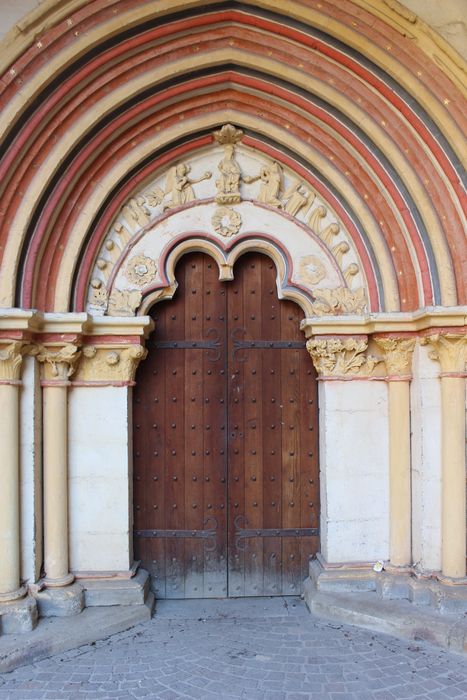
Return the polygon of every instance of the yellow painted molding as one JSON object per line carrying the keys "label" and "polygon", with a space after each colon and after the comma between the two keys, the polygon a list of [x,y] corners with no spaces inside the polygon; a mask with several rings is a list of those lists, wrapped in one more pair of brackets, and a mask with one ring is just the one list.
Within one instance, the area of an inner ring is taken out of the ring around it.
{"label": "yellow painted molding", "polygon": [[138,336],[142,338],[147,338],[150,333],[154,328],[154,321],[148,316],[125,317],[97,316],[91,319],[86,331],[86,336]]}
{"label": "yellow painted molding", "polygon": [[39,321],[37,312],[34,310],[23,310],[19,308],[4,308],[0,310],[0,331],[22,331],[35,330],[38,326]]}
{"label": "yellow painted molding", "polygon": [[459,307],[431,307],[418,310],[412,313],[389,313],[372,314],[360,317],[356,316],[327,316],[302,319],[301,328],[307,338],[317,335],[352,335],[382,333],[398,333],[417,332],[429,329],[459,327],[467,326],[467,306]]}

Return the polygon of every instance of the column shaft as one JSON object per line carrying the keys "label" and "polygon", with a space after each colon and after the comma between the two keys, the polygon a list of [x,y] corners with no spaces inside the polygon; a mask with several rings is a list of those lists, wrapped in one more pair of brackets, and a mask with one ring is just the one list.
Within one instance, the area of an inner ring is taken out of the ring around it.
{"label": "column shaft", "polygon": [[1,476],[0,499],[0,600],[11,600],[21,597],[25,594],[25,589],[20,588],[20,524],[19,501],[19,387],[14,384],[1,384],[0,389],[0,452]]}
{"label": "column shaft", "polygon": [[466,540],[465,535],[466,521],[465,444],[465,379],[458,377],[441,376],[442,418],[442,572],[446,577],[459,578],[466,577]]}
{"label": "column shaft", "polygon": [[69,561],[68,556],[68,474],[67,463],[68,459],[67,448],[68,431],[67,418],[67,387],[62,385],[52,386],[48,385],[43,388],[44,413],[43,417],[44,427],[44,548],[46,583],[50,586],[57,586],[66,585],[72,581],[73,577],[68,570]]}
{"label": "column shaft", "polygon": [[409,381],[402,380],[398,381],[389,381],[388,389],[389,393],[389,421],[390,443],[390,563],[395,566],[407,566],[411,564],[411,482],[410,459],[410,391]]}

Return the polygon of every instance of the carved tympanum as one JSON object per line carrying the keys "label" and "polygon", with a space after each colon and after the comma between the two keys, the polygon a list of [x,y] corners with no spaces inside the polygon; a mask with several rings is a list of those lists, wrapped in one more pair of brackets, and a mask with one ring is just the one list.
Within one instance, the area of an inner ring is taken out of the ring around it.
{"label": "carved tympanum", "polygon": [[368,343],[367,338],[356,337],[342,338],[319,338],[315,337],[309,339],[306,344],[307,349],[319,374],[323,376],[344,376],[348,375],[371,376],[375,367],[383,359],[367,353]]}

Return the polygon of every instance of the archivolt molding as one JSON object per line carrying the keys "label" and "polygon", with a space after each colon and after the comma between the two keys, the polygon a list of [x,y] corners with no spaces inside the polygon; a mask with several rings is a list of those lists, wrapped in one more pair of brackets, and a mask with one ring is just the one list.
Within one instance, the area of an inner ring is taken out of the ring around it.
{"label": "archivolt molding", "polygon": [[[1,123],[14,134],[14,145],[4,161],[2,215],[6,237],[0,243],[5,252],[0,303],[12,306],[15,285],[24,290],[24,304],[59,310],[68,310],[77,260],[91,231],[99,229],[101,210],[114,187],[126,188],[133,169],[141,169],[147,155],[179,143],[180,135],[201,134],[210,119],[200,117],[200,110],[211,110],[211,129],[230,118],[245,130],[253,127],[263,140],[270,138],[312,165],[344,209],[338,216],[352,235],[350,220],[360,238],[359,256],[373,255],[374,274],[383,276],[385,304],[371,304],[371,309],[412,309],[430,303],[457,304],[465,291],[460,257],[452,252],[464,244],[459,236],[462,189],[454,171],[461,149],[464,113],[463,98],[450,78],[461,74],[448,50],[437,63],[426,56],[440,56],[440,47],[422,24],[375,0],[351,0],[308,7],[293,0],[281,16],[282,4],[274,1],[252,2],[240,14],[228,2],[223,13],[195,0],[184,15],[175,15],[179,9],[187,10],[186,3],[160,1],[143,5],[135,0],[111,4],[94,0],[84,5],[66,5],[73,9],[67,18],[52,11],[51,22],[39,37],[40,11],[32,23],[31,44],[2,77],[4,108]],[[162,194],[169,209],[188,205],[192,188],[208,183],[207,171],[182,173],[190,182]],[[65,65],[72,68],[70,80],[42,97],[41,90],[55,81]],[[136,33],[119,43],[117,34],[123,25]],[[158,19],[145,27],[146,46],[138,35],[138,23]],[[265,119],[256,118],[266,97],[270,106]],[[18,285],[14,278],[19,260],[24,260]],[[174,166],[185,161],[174,152],[169,158]],[[261,170],[247,174],[251,178],[260,186]],[[50,278],[45,293],[36,280]],[[225,73],[219,104],[219,73]],[[137,52],[144,61],[126,61]],[[293,191],[287,203],[294,215]],[[99,51],[99,44],[106,41],[106,53]],[[30,202],[42,202],[33,213]],[[347,255],[343,245],[334,254]],[[228,214],[226,232],[233,225]],[[17,198],[18,182],[24,197]],[[415,277],[419,295],[412,289]],[[105,40],[115,38],[114,47]]]}

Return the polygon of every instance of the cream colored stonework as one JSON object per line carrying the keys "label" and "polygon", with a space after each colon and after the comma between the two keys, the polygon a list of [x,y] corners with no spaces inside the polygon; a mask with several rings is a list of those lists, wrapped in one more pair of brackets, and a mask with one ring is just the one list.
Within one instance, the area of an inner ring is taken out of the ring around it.
{"label": "cream colored stonework", "polygon": [[440,362],[443,373],[462,373],[466,371],[467,355],[467,334],[459,335],[452,333],[436,333],[438,334],[429,335],[422,339],[422,344],[428,344],[433,348],[430,354],[431,359],[435,360]]}
{"label": "cream colored stonework", "polygon": [[415,345],[415,339],[411,338],[407,339],[390,337],[391,338],[375,338],[375,342],[383,352],[384,360],[386,364],[387,374],[391,376],[410,376],[411,372],[412,358],[413,352]]}
{"label": "cream colored stonework", "polygon": [[0,381],[4,382],[11,381],[16,381],[20,379],[23,356],[21,351],[25,343],[18,341],[13,341],[8,344],[4,344],[0,345]]}
{"label": "cream colored stonework", "polygon": [[316,369],[321,377],[370,377],[375,375],[374,370],[377,365],[382,362],[382,358],[367,353],[368,345],[368,339],[364,337],[335,338],[312,338],[307,341],[306,346]]}
{"label": "cream colored stonework", "polygon": [[83,348],[82,356],[74,378],[74,382],[103,382],[107,383],[118,382],[134,382],[135,373],[139,362],[146,357],[147,351],[142,345],[132,345],[125,347],[115,345],[102,347],[100,346],[88,345]]}
{"label": "cream colored stonework", "polygon": [[79,347],[70,343],[59,347],[39,345],[38,350],[37,358],[39,362],[43,363],[43,375],[45,380],[50,381],[67,381],[74,373],[76,364],[80,356]]}

